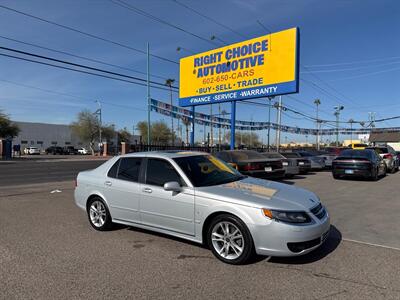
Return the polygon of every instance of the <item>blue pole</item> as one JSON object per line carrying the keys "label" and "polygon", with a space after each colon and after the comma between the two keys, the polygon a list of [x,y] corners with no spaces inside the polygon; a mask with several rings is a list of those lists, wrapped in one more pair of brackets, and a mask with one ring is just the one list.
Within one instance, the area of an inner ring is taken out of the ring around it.
{"label": "blue pole", "polygon": [[230,145],[230,149],[233,150],[235,149],[235,129],[236,111],[236,103],[237,102],[233,101],[231,103],[231,136]]}
{"label": "blue pole", "polygon": [[190,142],[191,146],[194,146],[194,140],[195,124],[195,106],[192,106],[192,129],[190,138]]}

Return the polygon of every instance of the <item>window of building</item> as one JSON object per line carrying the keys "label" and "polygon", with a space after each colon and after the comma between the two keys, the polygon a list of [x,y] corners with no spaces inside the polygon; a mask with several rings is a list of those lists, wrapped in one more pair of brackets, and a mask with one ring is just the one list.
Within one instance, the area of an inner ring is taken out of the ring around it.
{"label": "window of building", "polygon": [[72,143],[70,142],[65,142],[65,145],[70,145]]}
{"label": "window of building", "polygon": [[51,144],[53,145],[57,145],[57,141],[52,141]]}
{"label": "window of building", "polygon": [[29,141],[23,140],[21,140],[21,144],[27,144],[28,142]]}
{"label": "window of building", "polygon": [[43,141],[37,141],[38,146],[39,145],[43,145]]}

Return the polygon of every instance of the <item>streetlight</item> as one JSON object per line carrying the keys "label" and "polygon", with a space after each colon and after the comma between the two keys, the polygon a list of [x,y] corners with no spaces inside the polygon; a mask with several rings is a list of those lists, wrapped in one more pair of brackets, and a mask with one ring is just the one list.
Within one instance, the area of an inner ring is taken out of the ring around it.
{"label": "streetlight", "polygon": [[353,127],[353,123],[356,122],[352,119],[349,120],[349,121],[351,129],[350,134],[351,145],[352,143],[353,145],[353,137],[352,139],[353,133],[352,131]]}
{"label": "streetlight", "polygon": [[274,98],[273,95],[272,97],[268,97],[269,102],[268,111],[268,124],[267,141],[267,147],[269,153],[270,150],[270,130],[271,126],[270,122],[271,116],[271,102]]}
{"label": "streetlight", "polygon": [[316,106],[316,130],[317,128],[316,142],[317,150],[320,150],[319,133],[320,129],[319,131],[319,106],[321,103],[320,99],[316,99],[315,98],[314,103]]}
{"label": "streetlight", "polygon": [[339,121],[340,111],[344,109],[344,106],[336,106],[334,107],[335,111],[334,114],[336,117],[336,145],[338,148],[339,144]]}

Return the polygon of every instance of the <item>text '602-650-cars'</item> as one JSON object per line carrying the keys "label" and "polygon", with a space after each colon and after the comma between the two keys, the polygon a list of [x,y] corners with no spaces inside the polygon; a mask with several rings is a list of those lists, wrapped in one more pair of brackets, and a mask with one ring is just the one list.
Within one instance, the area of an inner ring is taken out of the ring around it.
{"label": "text '602-650-cars'", "polygon": [[305,254],[317,248],[326,240],[330,227],[330,222],[328,212],[314,193],[300,188],[280,183],[244,176],[228,164],[211,155],[197,152],[151,152],[130,154],[112,158],[96,169],[79,173],[76,184],[75,193],[76,204],[87,212],[90,224],[97,230],[108,230],[114,222],[167,234],[207,245],[218,259],[226,263],[239,264],[247,262],[255,254],[270,256],[292,256]]}

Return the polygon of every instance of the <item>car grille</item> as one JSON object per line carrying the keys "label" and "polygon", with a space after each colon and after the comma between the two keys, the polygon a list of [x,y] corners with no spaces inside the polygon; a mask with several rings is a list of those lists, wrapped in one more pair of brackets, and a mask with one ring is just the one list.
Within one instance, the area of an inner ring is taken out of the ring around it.
{"label": "car grille", "polygon": [[311,209],[311,212],[319,219],[320,219],[324,218],[326,214],[326,210],[325,209],[320,202],[318,205]]}

